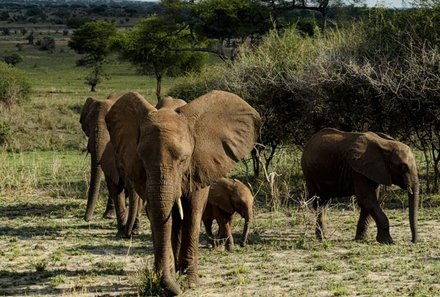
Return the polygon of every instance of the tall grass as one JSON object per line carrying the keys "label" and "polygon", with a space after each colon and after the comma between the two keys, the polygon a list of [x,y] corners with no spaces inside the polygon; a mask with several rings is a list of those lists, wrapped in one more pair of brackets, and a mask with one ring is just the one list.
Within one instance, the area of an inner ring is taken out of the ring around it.
{"label": "tall grass", "polygon": [[87,189],[89,169],[88,168],[89,163],[85,155],[77,152],[43,152],[21,153],[6,153],[0,153],[0,190],[3,195],[20,195],[24,193],[33,193],[42,191],[53,197],[84,197]]}
{"label": "tall grass", "polygon": [[[29,95],[29,100],[18,106],[12,106],[10,110],[0,106],[1,125],[8,127],[8,136],[3,146],[6,150],[17,152],[24,151],[85,150],[85,138],[79,124],[79,113],[86,97],[92,96],[97,99],[104,99],[111,95],[120,95],[128,91],[137,91],[153,102],[155,102],[155,80],[151,77],[138,74],[134,68],[127,63],[120,62],[114,57],[110,63],[104,67],[110,78],[98,86],[97,92],[92,93],[83,81],[87,71],[83,68],[75,66],[75,62],[80,56],[68,48],[63,36],[50,34],[57,37],[54,51],[40,51],[24,42],[20,54],[24,61],[15,67],[23,72],[32,89]],[[23,37],[19,35],[6,37],[0,37],[1,54],[6,53],[17,52],[16,42],[22,42]],[[168,88],[173,80],[165,78],[164,89]]]}

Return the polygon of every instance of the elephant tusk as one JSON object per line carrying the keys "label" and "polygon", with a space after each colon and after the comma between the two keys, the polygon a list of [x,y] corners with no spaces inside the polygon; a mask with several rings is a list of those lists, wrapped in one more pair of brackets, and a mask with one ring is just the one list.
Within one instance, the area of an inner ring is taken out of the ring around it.
{"label": "elephant tusk", "polygon": [[180,213],[180,217],[183,221],[183,210],[181,200],[181,198],[179,197],[176,202],[178,207],[179,215]]}
{"label": "elephant tusk", "polygon": [[407,190],[410,195],[413,195],[414,194],[412,189],[410,185],[407,185]]}

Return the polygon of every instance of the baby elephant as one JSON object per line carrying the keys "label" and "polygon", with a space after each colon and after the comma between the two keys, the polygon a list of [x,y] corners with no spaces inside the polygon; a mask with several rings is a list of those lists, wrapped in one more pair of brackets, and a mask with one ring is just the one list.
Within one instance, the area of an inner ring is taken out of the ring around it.
{"label": "baby elephant", "polygon": [[[206,231],[211,243],[214,247],[218,245],[220,241],[225,241],[226,246],[226,250],[231,251],[234,247],[232,232],[232,224],[234,212],[238,212],[245,220],[245,223],[242,238],[242,246],[246,245],[249,228],[249,224],[253,217],[253,208],[254,198],[250,190],[240,181],[233,179],[222,178],[212,185],[209,192],[208,201],[203,216],[203,221]],[[219,227],[218,233],[216,237],[213,236],[212,229],[212,223],[215,218]]]}

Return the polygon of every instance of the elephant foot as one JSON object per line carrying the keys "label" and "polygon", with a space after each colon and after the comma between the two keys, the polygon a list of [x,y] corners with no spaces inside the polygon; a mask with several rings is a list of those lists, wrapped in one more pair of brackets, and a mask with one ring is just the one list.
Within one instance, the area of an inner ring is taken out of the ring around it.
{"label": "elephant foot", "polygon": [[188,273],[184,281],[184,284],[183,284],[186,289],[188,289],[196,287],[198,285],[199,281],[198,277],[196,273],[190,273],[189,275]]}
{"label": "elephant foot", "polygon": [[115,217],[115,210],[112,208],[108,209],[106,209],[103,215],[103,218],[108,219],[114,219]]}
{"label": "elephant foot", "polygon": [[163,277],[160,282],[162,288],[164,289],[166,297],[167,296],[177,296],[183,293],[176,281],[171,279],[168,277]]}
{"label": "elephant foot", "polygon": [[127,232],[129,231],[125,228],[127,227],[121,227],[120,229],[119,227],[116,235],[118,238],[127,239],[131,238],[131,232]]}
{"label": "elephant foot", "polygon": [[364,233],[357,233],[355,237],[355,240],[358,241],[366,241],[368,239],[368,235],[370,235],[366,232],[362,232]]}
{"label": "elephant foot", "polygon": [[228,252],[230,252],[234,251],[235,247],[234,244],[230,243],[232,244],[227,243],[225,247]]}
{"label": "elephant foot", "polygon": [[392,238],[389,234],[387,235],[380,235],[378,234],[376,238],[377,242],[378,242],[382,244],[393,244],[394,242]]}

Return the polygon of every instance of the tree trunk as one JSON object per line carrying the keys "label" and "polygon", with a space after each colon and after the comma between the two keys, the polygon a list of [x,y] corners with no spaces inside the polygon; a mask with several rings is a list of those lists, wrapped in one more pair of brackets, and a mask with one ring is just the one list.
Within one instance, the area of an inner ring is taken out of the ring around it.
{"label": "tree trunk", "polygon": [[156,93],[157,101],[158,103],[161,99],[161,89],[162,79],[162,75],[158,74],[156,74]]}
{"label": "tree trunk", "polygon": [[259,155],[257,149],[253,148],[255,149],[252,149],[251,153],[253,165],[254,177],[257,178],[259,177],[260,171],[260,166]]}

